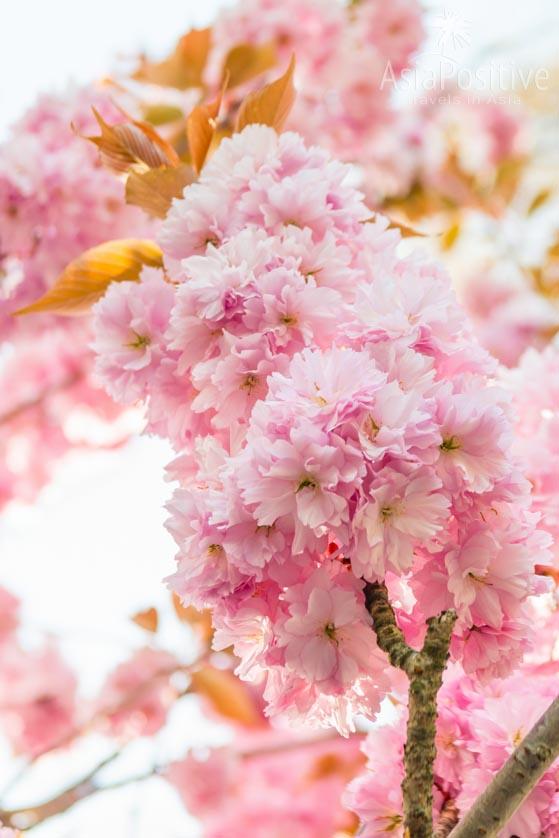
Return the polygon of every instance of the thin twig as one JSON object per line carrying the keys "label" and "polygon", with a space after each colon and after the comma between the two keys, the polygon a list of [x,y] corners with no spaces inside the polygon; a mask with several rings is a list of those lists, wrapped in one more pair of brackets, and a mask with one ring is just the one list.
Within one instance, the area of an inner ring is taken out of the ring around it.
{"label": "thin twig", "polygon": [[98,790],[94,780],[97,773],[115,760],[121,753],[120,749],[113,752],[98,763],[80,780],[64,790],[53,798],[42,803],[14,810],[0,810],[0,821],[4,824],[19,829],[29,829],[56,815],[61,814],[69,809],[76,803],[84,799]]}
{"label": "thin twig", "polygon": [[[166,667],[151,675],[150,678],[135,687],[123,696],[121,700],[111,705],[99,709],[88,719],[75,727],[51,744],[44,750],[32,756],[10,780],[2,790],[1,797],[5,796],[18,783],[22,780],[29,769],[40,759],[50,753],[71,744],[77,739],[87,733],[103,720],[132,708],[145,694],[149,693],[159,681],[180,672],[190,674],[196,668],[202,666],[208,655],[203,655],[191,664],[180,664],[170,667]],[[187,690],[177,694],[176,700],[186,695]]]}

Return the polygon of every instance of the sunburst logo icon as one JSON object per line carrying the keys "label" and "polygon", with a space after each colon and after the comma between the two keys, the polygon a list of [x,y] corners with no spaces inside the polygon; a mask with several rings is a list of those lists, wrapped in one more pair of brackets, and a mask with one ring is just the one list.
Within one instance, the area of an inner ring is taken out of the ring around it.
{"label": "sunburst logo icon", "polygon": [[471,22],[465,18],[459,13],[451,10],[445,9],[443,12],[438,14],[434,21],[434,30],[436,38],[436,47],[443,55],[449,51],[457,51],[471,45],[471,39],[470,35],[471,27]]}

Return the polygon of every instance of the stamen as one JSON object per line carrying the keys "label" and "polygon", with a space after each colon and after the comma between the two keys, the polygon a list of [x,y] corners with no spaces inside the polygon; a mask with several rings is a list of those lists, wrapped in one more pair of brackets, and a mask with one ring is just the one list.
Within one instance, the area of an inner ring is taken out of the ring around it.
{"label": "stamen", "polygon": [[452,436],[442,440],[444,441],[439,446],[441,451],[448,452],[457,450],[461,448],[461,444],[459,438]]}
{"label": "stamen", "polygon": [[135,340],[123,345],[127,347],[135,349],[143,349],[151,344],[151,338],[146,335],[141,335],[135,332]]}

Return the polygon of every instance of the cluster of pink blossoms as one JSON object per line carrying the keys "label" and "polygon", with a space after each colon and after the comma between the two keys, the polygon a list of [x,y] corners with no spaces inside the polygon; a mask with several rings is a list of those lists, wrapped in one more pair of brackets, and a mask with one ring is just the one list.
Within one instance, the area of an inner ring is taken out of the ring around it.
{"label": "cluster of pink blossoms", "polygon": [[92,114],[92,106],[109,122],[122,121],[122,116],[111,102],[109,96],[93,88],[69,92],[65,97],[43,97],[13,126],[7,139],[0,149],[0,263],[6,274],[2,287],[2,336],[7,328],[19,332],[23,329],[36,333],[38,328],[47,328],[48,321],[15,321],[8,315],[14,310],[34,301],[44,293],[70,261],[89,247],[108,239],[129,235],[133,229],[147,229],[145,218],[137,209],[124,205],[121,183],[102,164],[95,148],[77,134],[94,134],[98,126]]}
{"label": "cluster of pink blossoms", "polygon": [[[82,321],[45,315],[33,318],[13,318],[13,311],[35,300],[52,285],[67,264],[86,249],[111,238],[126,237],[153,229],[140,211],[124,204],[121,184],[101,164],[97,151],[73,132],[96,133],[91,105],[112,122],[122,118],[107,96],[88,88],[62,98],[44,97],[16,124],[0,150],[0,328],[0,507],[13,498],[31,499],[51,473],[54,464],[70,447],[89,444],[87,438],[73,436],[70,425],[74,416],[85,413],[106,425],[119,413],[105,394],[93,385],[91,378],[91,354],[87,347],[88,326]],[[122,438],[120,430],[108,435],[111,445]]]}
{"label": "cluster of pink blossoms", "polygon": [[[433,104],[403,105],[395,100],[399,88],[408,93],[413,83],[414,59],[425,39],[423,12],[417,0],[399,0],[389,3],[378,0],[363,0],[354,4],[334,3],[327,0],[241,0],[218,15],[212,31],[212,50],[206,75],[209,83],[218,86],[223,62],[228,51],[241,43],[263,46],[273,44],[282,67],[294,53],[297,57],[298,98],[287,125],[310,142],[321,144],[342,160],[358,164],[363,185],[371,201],[406,194],[415,186],[434,191],[461,206],[472,203],[472,194],[466,179],[476,180],[483,189],[493,184],[499,165],[521,153],[521,115],[493,101],[469,101],[457,91],[432,91]],[[457,178],[456,165],[462,169],[463,177]]]}
{"label": "cluster of pink blossoms", "polygon": [[518,364],[524,351],[530,347],[542,350],[559,331],[559,312],[555,292],[557,280],[557,263],[554,254],[558,232],[556,219],[559,208],[559,200],[524,217],[515,209],[511,209],[501,218],[487,218],[477,213],[467,223],[470,232],[468,258],[463,260],[462,275],[459,281],[461,297],[483,344],[503,364],[512,367]]}
{"label": "cluster of pink blossoms", "polygon": [[212,609],[218,647],[234,646],[242,677],[264,681],[269,711],[302,715],[349,730],[354,712],[373,713],[391,686],[385,659],[376,646],[362,591],[366,581],[385,580],[409,642],[420,643],[426,617],[454,607],[459,617],[451,652],[469,672],[485,677],[505,674],[521,657],[528,640],[527,597],[537,589],[534,562],[545,563],[549,538],[535,529],[528,482],[522,476],[511,449],[511,426],[505,394],[490,382],[495,366],[475,341],[441,268],[418,255],[398,257],[399,236],[380,216],[372,220],[360,194],[348,184],[349,169],[291,132],[280,136],[265,126],[251,126],[220,145],[197,183],[175,202],[159,235],[173,283],[151,277],[144,283],[114,283],[96,308],[95,335],[98,371],[108,390],[119,399],[146,397],[151,430],[170,438],[181,454],[169,471],[181,484],[171,503],[169,527],[179,546],[178,568],[170,583],[186,602]]}
{"label": "cluster of pink blossoms", "polygon": [[171,678],[180,667],[178,660],[168,652],[147,647],[141,648],[109,674],[97,697],[87,702],[79,695],[77,677],[52,640],[30,647],[21,643],[18,631],[20,627],[19,600],[0,586],[0,729],[14,753],[36,757],[48,751],[68,744],[87,728],[94,726],[107,735],[123,740],[152,735],[164,725],[168,711],[178,694]]}
{"label": "cluster of pink blossoms", "polygon": [[554,543],[555,567],[559,567],[559,508],[557,502],[559,487],[559,341],[557,337],[543,352],[530,349],[525,352],[516,368],[510,370],[502,369],[500,377],[504,387],[511,393],[516,417],[514,447],[524,464],[525,473],[532,485],[533,508],[542,516],[540,526],[550,534]]}
{"label": "cluster of pink blossoms", "polygon": [[[528,666],[503,681],[495,681],[482,688],[456,666],[448,671],[438,698],[438,710],[434,788],[434,811],[437,819],[449,803],[461,813],[467,812],[497,772],[557,695],[557,662],[542,667]],[[370,732],[363,749],[368,758],[367,771],[350,784],[344,796],[345,804],[361,818],[363,838],[403,838],[404,832],[401,784],[404,772],[403,759],[406,714],[402,711],[395,725],[378,727]],[[499,834],[499,838],[554,836],[559,835],[559,761],[546,772],[522,805]]]}
{"label": "cluster of pink blossoms", "polygon": [[76,692],[77,682],[74,674],[52,643],[31,649],[23,649],[16,634],[19,624],[19,601],[4,588],[0,588],[0,727],[15,753],[36,756],[65,739],[74,726],[76,718]]}
{"label": "cluster of pink blossoms", "polygon": [[[273,45],[277,53],[279,66],[285,65],[293,53],[297,58],[297,83],[299,94],[287,126],[302,135],[308,142],[319,142],[339,158],[361,164],[368,189],[376,196],[404,192],[409,188],[420,142],[418,134],[408,118],[393,103],[394,83],[408,66],[424,39],[422,10],[417,0],[399,0],[389,3],[378,0],[369,0],[348,6],[326,0],[240,0],[234,6],[224,9],[217,18],[212,31],[212,49],[207,74],[209,83],[218,85],[222,63],[228,51],[239,44]],[[399,161],[395,166],[395,149]]]}
{"label": "cluster of pink blossoms", "polygon": [[505,162],[519,159],[527,150],[528,143],[521,109],[506,108],[490,98],[468,99],[458,89],[446,94],[447,101],[426,105],[419,108],[419,116],[422,152],[418,167],[418,177],[424,189],[434,191],[459,207],[464,208],[472,203],[471,188],[488,191],[495,188],[499,167]]}
{"label": "cluster of pink blossoms", "polygon": [[172,763],[165,773],[166,779],[176,788],[188,811],[203,822],[205,838],[282,838],[289,834],[302,838],[323,838],[354,827],[353,816],[342,808],[341,797],[346,783],[364,764],[359,749],[361,736],[348,739],[337,738],[308,743],[300,736],[285,730],[266,729],[262,732],[241,735],[234,745],[210,751],[192,751],[182,760]]}

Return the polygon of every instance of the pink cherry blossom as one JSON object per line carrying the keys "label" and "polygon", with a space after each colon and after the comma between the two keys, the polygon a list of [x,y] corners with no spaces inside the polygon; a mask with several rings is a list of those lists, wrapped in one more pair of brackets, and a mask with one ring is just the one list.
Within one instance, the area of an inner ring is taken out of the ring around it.
{"label": "pink cherry blossom", "polygon": [[98,357],[96,370],[107,391],[116,399],[127,403],[135,401],[145,395],[149,380],[156,373],[158,366],[164,355],[163,336],[168,324],[169,315],[174,301],[173,289],[157,275],[142,281],[138,284],[127,282],[113,283],[107,293],[94,309],[95,320],[95,338],[92,346]]}
{"label": "pink cherry blossom", "polygon": [[17,627],[19,622],[19,601],[11,592],[0,586],[0,643],[6,639],[10,638]]}
{"label": "pink cherry blossom", "polygon": [[[132,426],[124,416],[120,428],[117,419],[123,412],[94,384],[92,372],[93,358],[87,347],[90,326],[81,319],[56,317],[46,314],[15,318],[12,312],[36,300],[53,284],[65,267],[83,251],[108,239],[150,234],[154,227],[137,208],[125,205],[121,183],[100,163],[97,150],[77,134],[95,134],[96,125],[91,106],[110,122],[121,121],[122,116],[106,94],[92,86],[79,90],[67,90],[63,95],[42,97],[10,131],[0,150],[0,271],[3,277],[0,298],[1,349],[0,380],[0,507],[16,498],[29,501],[52,475],[57,462],[72,448],[116,445],[129,435]],[[72,430],[85,414],[92,430],[91,434]]]}
{"label": "pink cherry blossom", "polygon": [[32,756],[36,756],[54,747],[65,744],[68,737],[73,731],[76,723],[76,676],[53,645],[46,645],[42,648],[23,650],[15,641],[0,647],[0,718],[5,733],[14,752]]}
{"label": "pink cherry blossom", "polygon": [[357,517],[356,524],[364,530],[364,544],[360,544],[352,559],[355,573],[369,579],[382,578],[387,568],[402,572],[412,566],[414,546],[420,543],[428,547],[430,541],[443,527],[449,512],[449,500],[440,490],[443,485],[433,470],[421,469],[410,474],[389,470],[381,471],[370,490],[370,500]]}
{"label": "pink cherry blossom", "polygon": [[445,480],[463,480],[472,491],[479,492],[485,491],[499,479],[505,476],[507,465],[506,447],[509,442],[510,431],[505,424],[503,412],[499,407],[486,404],[473,405],[466,394],[451,396],[444,395],[439,404],[439,417],[442,441],[440,447],[441,452],[438,463],[440,472]]}
{"label": "pink cherry blossom", "polygon": [[514,615],[516,604],[525,600],[531,589],[531,581],[529,573],[529,557],[526,544],[522,540],[516,543],[497,540],[489,527],[481,523],[466,534],[461,548],[449,551],[445,557],[449,578],[448,586],[459,612],[471,622],[500,628],[506,615]]}
{"label": "pink cherry blossom", "polygon": [[333,587],[326,570],[320,567],[303,585],[294,587],[287,592],[286,597],[291,615],[283,625],[283,641],[287,666],[327,691],[346,687],[356,680],[360,672],[366,672],[371,651],[370,623],[364,619],[358,596],[358,586],[351,590],[349,577],[344,575],[339,578],[338,587]]}
{"label": "pink cherry blossom", "polygon": [[97,712],[101,720],[101,725],[113,736],[127,738],[133,736],[151,736],[160,729],[166,720],[167,712],[177,693],[171,682],[171,677],[178,667],[178,662],[170,653],[146,647],[137,651],[129,660],[122,663],[109,675],[101,691],[97,701]]}

